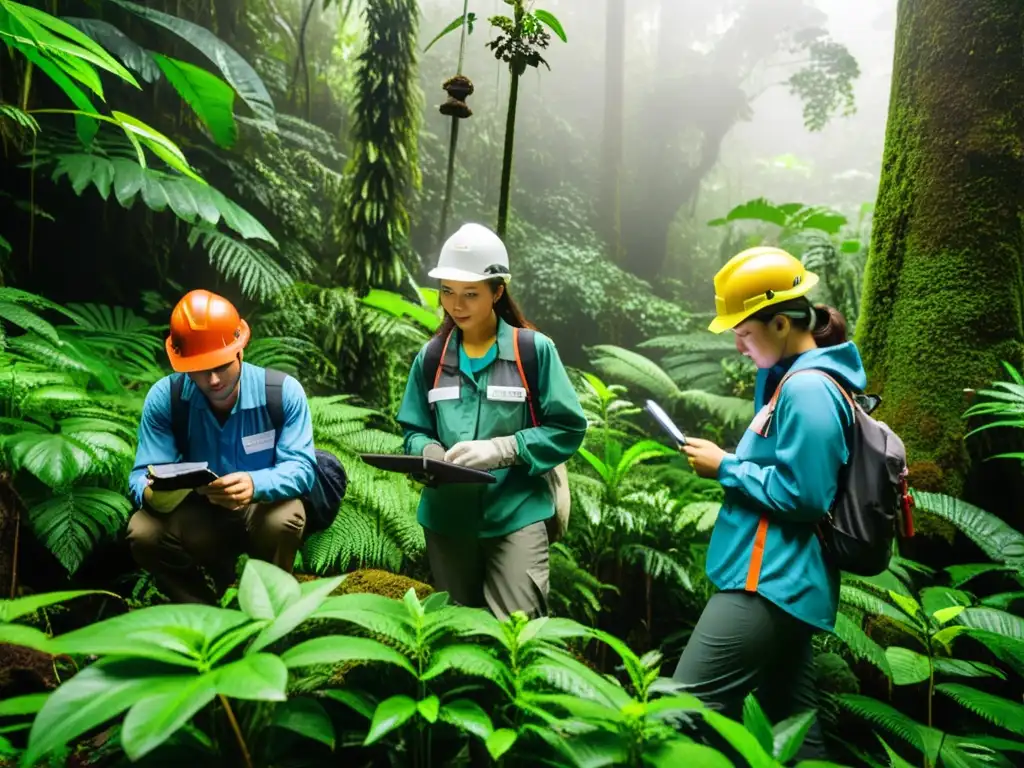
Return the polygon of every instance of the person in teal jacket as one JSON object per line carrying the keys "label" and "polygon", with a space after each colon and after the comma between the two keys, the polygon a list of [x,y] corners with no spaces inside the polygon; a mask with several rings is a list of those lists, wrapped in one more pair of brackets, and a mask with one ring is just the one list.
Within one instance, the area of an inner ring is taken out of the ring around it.
{"label": "person in teal jacket", "polygon": [[575,390],[550,339],[534,330],[538,392],[532,394],[538,425],[533,424],[517,348],[517,329],[530,327],[509,294],[509,258],[504,244],[492,231],[478,224],[465,224],[444,245],[431,276],[439,280],[444,320],[437,334],[445,343],[436,371],[424,372],[425,344],[412,364],[398,419],[404,430],[404,451],[491,472],[498,480],[493,484],[427,484],[423,489],[417,517],[425,532],[428,559],[436,587],[464,606],[485,607],[502,620],[518,609],[532,618],[547,614],[549,586],[547,521],[555,514],[555,500],[546,475],[573,456],[583,442],[588,424]]}
{"label": "person in teal jacket", "polygon": [[[846,322],[836,309],[810,303],[806,296],[819,278],[781,248],[757,247],[736,255],[715,275],[716,316],[709,330],[734,332],[738,351],[756,364],[755,418],[732,454],[705,439],[689,438],[683,449],[697,474],[720,481],[725,497],[712,533],[706,564],[707,575],[719,591],[708,602],[679,661],[674,678],[710,706],[739,721],[745,696],[753,690],[772,723],[817,707],[811,640],[815,630],[833,631],[838,607],[839,573],[826,561],[816,526],[826,518],[836,496],[840,472],[848,460],[847,434],[855,417],[841,390],[825,376],[813,372],[794,375],[776,392],[785,375],[813,369],[825,372],[849,393],[862,391],[867,382],[859,351],[846,337]],[[799,758],[824,759],[826,755],[820,726],[814,722]],[[766,406],[775,394],[778,398],[769,422]]]}

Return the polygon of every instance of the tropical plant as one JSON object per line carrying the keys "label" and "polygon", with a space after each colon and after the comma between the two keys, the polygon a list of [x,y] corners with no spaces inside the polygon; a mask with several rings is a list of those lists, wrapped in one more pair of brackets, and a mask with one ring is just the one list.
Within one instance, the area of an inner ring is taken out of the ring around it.
{"label": "tropical plant", "polygon": [[[872,209],[870,205],[861,206],[858,223],[852,232],[843,229],[850,223],[843,213],[821,206],[811,206],[796,202],[780,204],[773,203],[764,198],[757,198],[736,206],[723,217],[708,221],[709,226],[723,226],[742,221],[755,221],[779,227],[770,239],[800,258],[808,269],[819,275],[828,302],[841,311],[847,319],[851,337],[859,312],[861,279],[866,261],[868,239],[865,230],[866,220]],[[762,238],[758,235],[750,243],[760,242]]]}
{"label": "tropical plant", "polygon": [[345,170],[334,220],[334,231],[341,248],[337,262],[341,282],[363,295],[373,288],[400,290],[408,289],[413,253],[408,241],[408,197],[420,184],[417,160],[417,140],[421,98],[415,78],[416,62],[415,42],[420,14],[416,0],[382,0],[365,5],[366,43],[357,60],[355,76],[356,88],[352,134],[352,153]]}
{"label": "tropical plant", "polygon": [[[964,418],[983,416],[995,418],[968,432],[964,439],[994,428],[1009,428],[1024,429],[1024,375],[1004,360],[1003,364],[1010,381],[995,381],[991,388],[981,389],[976,394],[976,402],[965,411]],[[1024,452],[1010,452],[995,455],[990,458],[1006,458],[1024,461]]]}
{"label": "tropical plant", "polygon": [[539,68],[540,64],[550,67],[540,54],[540,50],[546,48],[550,41],[549,28],[562,42],[567,42],[565,31],[556,17],[548,11],[528,8],[529,0],[503,0],[513,11],[512,16],[495,15],[489,18],[490,24],[500,30],[501,34],[487,44],[497,60],[507,63],[510,75],[509,97],[507,109],[498,210],[497,231],[498,236],[504,238],[507,229],[519,85],[520,79],[528,67]]}
{"label": "tropical plant", "polygon": [[[217,757],[252,768],[275,762],[266,730],[281,729],[301,738],[298,748],[311,754],[312,741],[333,748],[337,740],[328,702],[337,702],[363,719],[359,741],[345,743],[347,756],[426,767],[434,764],[434,747],[445,733],[468,737],[508,766],[547,764],[576,768],[594,763],[651,766],[696,759],[709,766],[730,764],[712,748],[698,744],[672,726],[682,717],[703,719],[754,764],[776,766],[799,746],[802,729],[791,724],[767,740],[703,707],[694,697],[673,692],[674,686],[659,679],[657,653],[640,658],[615,637],[564,619],[528,619],[518,612],[502,623],[486,611],[449,605],[445,592],[420,600],[412,588],[400,599],[357,593],[331,596],[346,577],[299,582],[274,565],[251,559],[246,564],[237,590],[238,609],[199,605],[160,605],[135,610],[51,638],[32,628],[5,623],[39,607],[88,593],[59,593],[0,603],[0,631],[6,641],[25,642],[46,653],[101,657],[62,682],[55,691],[3,703],[0,714],[33,719],[15,724],[14,730],[29,730],[21,762],[28,767],[43,757],[62,758],[85,733],[106,724],[116,746],[133,762],[149,755],[191,759]],[[623,661],[630,689],[593,671],[572,656],[570,641],[596,641],[607,644]],[[357,632],[321,634],[315,630],[346,626]],[[767,721],[747,718],[761,732]]]}
{"label": "tropical plant", "polygon": [[[746,424],[753,416],[753,398],[740,398],[695,388],[684,389],[659,365],[644,355],[613,345],[601,344],[587,349],[592,365],[605,378],[623,383],[632,389],[637,389],[651,394],[656,401],[671,413],[678,408],[684,417],[682,424],[697,426],[699,419],[712,419],[718,425],[733,429]],[[688,374],[683,367],[678,373],[686,383]]]}
{"label": "tropical plant", "polygon": [[332,525],[325,531],[313,534],[305,541],[302,552],[302,566],[313,573],[322,574],[347,571],[354,567],[376,567],[398,572],[411,560],[417,560],[425,550],[424,533],[416,518],[420,488],[404,476],[375,469],[361,461],[360,453],[399,453],[402,448],[402,436],[367,425],[371,420],[384,421],[381,413],[351,404],[349,396],[338,396],[310,399],[316,447],[333,452],[344,464],[348,480],[346,496]]}
{"label": "tropical plant", "polygon": [[[923,724],[888,704],[860,694],[841,694],[834,697],[840,707],[874,723],[919,752],[928,765],[974,765],[977,759],[996,765],[1011,765],[1005,752],[1024,751],[1024,744],[984,733],[968,726],[966,736],[947,732],[936,726],[934,700],[937,692],[961,705],[970,713],[1017,736],[1024,736],[1024,705],[997,694],[966,685],[959,681],[1007,680],[1006,671],[983,661],[961,657],[954,651],[971,649],[959,640],[972,637],[1024,682],[1024,620],[1007,610],[1024,595],[1021,591],[997,593],[980,599],[962,588],[971,580],[989,573],[1006,573],[1024,587],[1024,536],[991,514],[949,496],[914,491],[918,508],[951,521],[995,562],[946,566],[940,575],[932,568],[895,556],[886,573],[869,578],[844,574],[840,595],[842,610],[837,620],[836,633],[854,657],[864,659],[879,669],[894,686],[926,685],[923,695],[925,716]],[[885,648],[870,635],[877,630],[890,638]],[[850,747],[853,752],[863,758],[863,751]]]}

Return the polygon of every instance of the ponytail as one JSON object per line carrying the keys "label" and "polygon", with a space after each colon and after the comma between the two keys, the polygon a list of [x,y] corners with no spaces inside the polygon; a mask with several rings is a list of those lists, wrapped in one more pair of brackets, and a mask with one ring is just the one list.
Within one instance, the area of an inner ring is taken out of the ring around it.
{"label": "ponytail", "polygon": [[824,304],[811,305],[807,298],[801,297],[767,307],[751,317],[767,324],[774,317],[782,314],[788,317],[795,328],[811,332],[817,346],[821,348],[839,345],[847,341],[847,323],[841,312],[835,308]]}

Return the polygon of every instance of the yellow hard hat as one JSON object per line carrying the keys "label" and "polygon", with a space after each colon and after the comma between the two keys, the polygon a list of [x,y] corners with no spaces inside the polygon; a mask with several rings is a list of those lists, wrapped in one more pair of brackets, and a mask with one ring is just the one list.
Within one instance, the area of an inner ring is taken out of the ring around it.
{"label": "yellow hard hat", "polygon": [[808,271],[800,261],[786,251],[776,247],[760,246],[747,249],[735,255],[719,270],[714,279],[716,311],[717,315],[708,327],[711,332],[719,333],[733,328],[746,319],[766,307],[793,299],[806,294],[818,283],[818,275]]}

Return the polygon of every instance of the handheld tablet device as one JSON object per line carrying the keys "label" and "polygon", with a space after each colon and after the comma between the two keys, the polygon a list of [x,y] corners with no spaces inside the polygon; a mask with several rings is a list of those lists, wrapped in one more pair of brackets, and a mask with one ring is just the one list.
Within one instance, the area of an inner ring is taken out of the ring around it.
{"label": "handheld tablet device", "polygon": [[659,424],[662,428],[680,447],[686,444],[686,438],[684,434],[661,407],[652,400],[646,400],[646,408]]}
{"label": "handheld tablet device", "polygon": [[388,454],[361,454],[362,460],[372,466],[387,471],[409,474],[428,474],[433,476],[438,484],[457,483],[477,483],[492,484],[497,482],[497,478],[489,472],[462,466],[440,460],[420,456]]}
{"label": "handheld tablet device", "polygon": [[207,462],[184,462],[174,464],[152,465],[148,466],[148,473],[152,479],[151,488],[155,491],[171,491],[187,489],[193,489],[204,486],[217,479],[218,475],[209,469]]}

